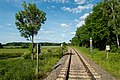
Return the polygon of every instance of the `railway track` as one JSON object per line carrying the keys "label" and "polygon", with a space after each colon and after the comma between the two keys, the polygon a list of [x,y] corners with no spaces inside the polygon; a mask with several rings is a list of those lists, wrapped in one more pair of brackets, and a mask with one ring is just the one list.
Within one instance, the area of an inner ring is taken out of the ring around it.
{"label": "railway track", "polygon": [[70,48],[69,50],[68,48],[68,53],[67,54],[69,55],[68,58],[60,71],[58,78],[55,80],[101,80],[101,77],[94,69],[80,54],[74,49]]}

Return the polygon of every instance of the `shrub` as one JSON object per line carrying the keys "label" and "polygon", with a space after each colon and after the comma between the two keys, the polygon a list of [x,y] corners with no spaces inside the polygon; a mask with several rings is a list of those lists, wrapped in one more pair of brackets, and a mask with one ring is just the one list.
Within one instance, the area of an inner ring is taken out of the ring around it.
{"label": "shrub", "polygon": [[21,48],[27,48],[30,47],[26,44],[23,44],[22,43]]}
{"label": "shrub", "polygon": [[113,52],[117,52],[117,46],[115,45],[111,45],[111,50],[109,51]]}
{"label": "shrub", "polygon": [[53,51],[51,49],[47,49],[47,51],[51,53]]}
{"label": "shrub", "polygon": [[6,71],[7,73],[7,69],[5,68],[0,68],[0,76],[4,76],[5,74]]}
{"label": "shrub", "polygon": [[3,46],[0,42],[0,48],[3,48]]}
{"label": "shrub", "polygon": [[120,53],[120,48],[118,48],[117,52]]}
{"label": "shrub", "polygon": [[24,54],[20,56],[23,57],[26,59],[30,59],[31,53],[29,51],[25,51],[27,52],[24,52]]}

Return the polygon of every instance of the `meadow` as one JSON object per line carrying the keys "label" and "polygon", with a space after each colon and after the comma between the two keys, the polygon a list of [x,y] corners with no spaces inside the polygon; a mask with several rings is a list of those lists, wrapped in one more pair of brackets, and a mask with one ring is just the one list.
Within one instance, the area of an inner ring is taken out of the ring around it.
{"label": "meadow", "polygon": [[[24,57],[23,55],[27,52],[29,52],[29,50],[27,49],[0,49],[0,80],[35,80],[36,78],[35,72],[36,70],[36,59],[34,55],[34,60],[32,60],[29,58]],[[63,55],[63,51],[62,51],[61,47],[44,47],[41,49],[41,53],[39,55],[39,66],[38,79],[41,80],[42,80],[49,75],[50,71],[54,70],[53,69],[53,67]],[[63,49],[65,53],[66,50],[67,49]]]}
{"label": "meadow", "polygon": [[18,57],[20,57],[23,53],[24,55],[24,51],[25,52],[29,49],[0,49],[0,60],[3,59],[11,58]]}
{"label": "meadow", "polygon": [[119,53],[115,53],[109,52],[108,56],[108,60],[107,57],[106,52],[104,51],[100,51],[97,49],[93,49],[93,51],[94,52],[90,53],[90,49],[89,48],[81,47],[73,47],[75,48],[81,52],[86,55],[92,60],[96,62],[98,64],[104,69],[108,72],[114,77],[119,80],[120,80],[120,54]]}

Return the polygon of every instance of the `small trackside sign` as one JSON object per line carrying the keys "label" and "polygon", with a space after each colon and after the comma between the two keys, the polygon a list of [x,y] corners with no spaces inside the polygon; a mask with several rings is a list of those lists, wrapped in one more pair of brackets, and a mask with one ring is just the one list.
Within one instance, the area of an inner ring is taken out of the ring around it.
{"label": "small trackside sign", "polygon": [[108,45],[106,45],[106,50],[110,50],[110,46]]}

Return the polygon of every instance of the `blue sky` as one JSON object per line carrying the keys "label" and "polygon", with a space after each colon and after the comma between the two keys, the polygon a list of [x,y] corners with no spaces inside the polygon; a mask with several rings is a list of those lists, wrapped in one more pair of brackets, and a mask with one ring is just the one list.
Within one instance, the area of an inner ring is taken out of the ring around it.
{"label": "blue sky", "polygon": [[94,5],[101,1],[101,0],[0,0],[0,43],[17,42],[29,42],[31,41],[27,41],[24,37],[21,37],[19,31],[18,31],[16,26],[15,25],[15,12],[16,14],[19,10],[23,10],[23,9],[22,5],[23,1],[26,1],[26,3],[35,3],[39,9],[40,9],[45,12],[46,12],[47,21],[42,25],[40,30],[35,38],[35,42],[69,42],[69,39],[70,41],[72,37],[74,37],[76,29],[81,26],[84,22],[85,18],[92,12],[92,9]]}

